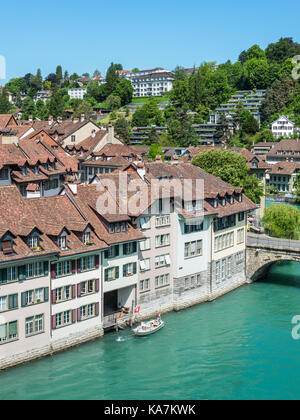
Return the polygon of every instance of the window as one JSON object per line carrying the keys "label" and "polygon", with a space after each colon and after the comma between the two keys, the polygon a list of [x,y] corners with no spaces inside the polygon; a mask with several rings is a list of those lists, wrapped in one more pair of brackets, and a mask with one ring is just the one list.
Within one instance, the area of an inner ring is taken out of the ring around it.
{"label": "window", "polygon": [[170,234],[162,234],[164,235],[160,235],[156,236],[156,248],[170,245]]}
{"label": "window", "polygon": [[22,293],[21,296],[21,301],[22,307],[43,303],[48,301],[49,297],[49,288],[38,288],[40,289],[30,290]]}
{"label": "window", "polygon": [[156,219],[156,227],[159,227],[166,226],[170,225],[170,215],[164,215],[160,216],[157,216]]}
{"label": "window", "polygon": [[189,242],[185,243],[185,248],[184,257],[186,258],[190,258],[203,255],[202,254],[202,240],[197,241]]}
{"label": "window", "polygon": [[244,242],[244,227],[243,229],[239,229],[237,232],[237,243],[240,244]]}
{"label": "window", "polygon": [[83,306],[80,309],[80,320],[85,320],[93,317],[96,316],[96,304],[91,304]]}
{"label": "window", "polygon": [[232,247],[234,244],[234,232],[231,232],[229,233],[215,237],[214,242],[214,251],[216,252]]}
{"label": "window", "polygon": [[72,311],[70,310],[55,315],[55,327],[58,328],[69,325],[72,323]]}
{"label": "window", "polygon": [[0,312],[8,311],[9,310],[13,310],[18,308],[18,294],[13,294],[15,295],[12,295],[0,297]]}
{"label": "window", "polygon": [[166,274],[162,275],[155,277],[155,287],[158,288],[163,287],[169,285],[170,280],[170,276],[169,274]]}
{"label": "window", "polygon": [[214,230],[215,232],[226,229],[232,227],[234,227],[236,224],[236,217],[235,215],[231,215],[222,218],[216,219],[214,222]]}
{"label": "window", "polygon": [[216,270],[215,275],[217,285],[220,281],[220,261],[217,261],[216,264]]}
{"label": "window", "polygon": [[36,277],[40,277],[44,275],[44,263],[42,262],[36,262],[38,263],[27,264],[26,267],[26,278],[28,279]]}
{"label": "window", "polygon": [[137,263],[131,263],[123,265],[123,277],[129,277],[135,275],[137,272]]}
{"label": "window", "polygon": [[81,271],[87,271],[95,269],[95,256],[91,256],[87,257],[81,258]]}
{"label": "window", "polygon": [[137,243],[135,242],[130,242],[132,243],[127,243],[123,245],[123,254],[125,255],[129,255],[137,252]]}
{"label": "window", "polygon": [[91,239],[91,232],[89,231],[85,232],[84,232],[83,236],[83,240],[84,244],[86,244],[90,243]]}
{"label": "window", "polygon": [[244,221],[245,217],[245,213],[243,212],[242,212],[238,214],[238,219],[239,223],[240,221]]}
{"label": "window", "polygon": [[227,275],[228,277],[231,276],[232,272],[232,257],[230,257],[232,256],[228,257],[227,262]]}
{"label": "window", "polygon": [[145,292],[150,290],[150,279],[148,279],[140,281],[140,292]]}
{"label": "window", "polygon": [[141,217],[140,220],[140,225],[141,229],[146,230],[151,228],[151,218],[149,217]]}
{"label": "window", "polygon": [[110,268],[109,268],[104,271],[105,275],[105,280],[106,282],[111,281],[115,281],[113,280],[119,279],[119,267],[112,267]]}
{"label": "window", "polygon": [[142,241],[141,240],[139,244],[140,246],[140,250],[142,251],[149,250],[151,247],[151,242],[150,238],[148,238]]}
{"label": "window", "polygon": [[236,264],[240,264],[244,262],[244,253],[243,251],[236,254]]}
{"label": "window", "polygon": [[72,299],[72,290],[71,286],[63,286],[65,287],[57,288],[55,291],[56,302],[60,302],[65,301]]}
{"label": "window", "polygon": [[16,267],[11,267],[7,268],[7,281],[10,282],[16,281]]}
{"label": "window", "polygon": [[150,258],[142,260],[140,260],[140,271],[145,271],[150,270]]}
{"label": "window", "polygon": [[95,293],[96,291],[96,280],[88,280],[88,281],[80,283],[80,288],[81,292],[80,295],[82,296]]}
{"label": "window", "polygon": [[37,250],[39,247],[40,240],[39,236],[35,235],[33,235],[29,237],[28,242],[28,246],[33,250]]}
{"label": "window", "polygon": [[222,265],[221,276],[222,280],[225,280],[226,276],[226,259],[223,259],[222,261]]}
{"label": "window", "polygon": [[7,168],[5,168],[1,170],[0,173],[0,180],[7,180],[9,177],[9,172]]}
{"label": "window", "polygon": [[73,135],[71,137],[71,142],[75,143],[76,139],[76,137],[77,136]]}
{"label": "window", "polygon": [[63,250],[66,249],[67,249],[67,236],[65,235],[63,235],[58,238],[58,244],[59,248]]}
{"label": "window", "polygon": [[62,261],[64,262],[57,263],[56,266],[56,276],[59,277],[65,276],[71,274],[72,272],[71,261]]}
{"label": "window", "polygon": [[31,317],[26,319],[25,324],[25,332],[26,336],[29,336],[38,334],[44,332],[44,315],[37,315],[33,317]]}
{"label": "window", "polygon": [[105,258],[107,259],[114,258],[118,256],[119,256],[119,245],[114,246],[110,247],[106,252],[105,250]]}
{"label": "window", "polygon": [[171,254],[165,254],[167,255],[156,256],[155,259],[155,267],[158,268],[166,266],[171,264],[170,255]]}
{"label": "window", "polygon": [[199,223],[191,224],[184,224],[184,233],[187,234],[197,232],[203,231],[203,223],[197,222]]}
{"label": "window", "polygon": [[6,343],[18,339],[18,321],[13,321],[15,322],[12,322],[0,325],[0,344]]}

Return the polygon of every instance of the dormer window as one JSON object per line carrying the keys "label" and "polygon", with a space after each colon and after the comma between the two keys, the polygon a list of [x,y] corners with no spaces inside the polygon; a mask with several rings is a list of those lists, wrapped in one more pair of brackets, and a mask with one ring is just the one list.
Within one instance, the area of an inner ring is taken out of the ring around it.
{"label": "dormer window", "polygon": [[234,197],[231,195],[229,198],[229,203],[232,205],[234,202]]}
{"label": "dormer window", "polygon": [[63,250],[67,249],[67,237],[66,235],[62,235],[58,237],[58,244],[59,248]]}
{"label": "dormer window", "polygon": [[239,193],[238,196],[238,200],[241,204],[242,200],[242,193]]}
{"label": "dormer window", "polygon": [[35,174],[38,175],[39,173],[39,167],[37,164],[34,169]]}
{"label": "dormer window", "polygon": [[26,166],[25,165],[22,169],[22,174],[25,178],[28,174],[28,171]]}
{"label": "dormer window", "polygon": [[216,208],[218,207],[218,201],[219,200],[215,199],[213,201],[213,207]]}
{"label": "dormer window", "polygon": [[83,243],[86,245],[90,245],[91,243],[91,231],[88,227],[83,234]]}
{"label": "dormer window", "polygon": [[224,198],[220,198],[220,203],[223,207],[224,206],[226,205],[226,201],[225,196]]}
{"label": "dormer window", "polygon": [[28,246],[33,250],[39,250],[40,240],[40,238],[36,233],[28,238]]}

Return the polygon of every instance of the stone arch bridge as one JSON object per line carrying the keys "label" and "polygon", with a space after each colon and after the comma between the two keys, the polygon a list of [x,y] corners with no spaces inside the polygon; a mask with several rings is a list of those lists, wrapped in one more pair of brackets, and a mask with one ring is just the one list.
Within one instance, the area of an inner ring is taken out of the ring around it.
{"label": "stone arch bridge", "polygon": [[249,234],[247,239],[246,256],[246,274],[248,282],[252,282],[257,280],[265,275],[269,269],[271,265],[279,261],[287,260],[300,262],[300,241],[271,238],[264,235],[255,235]]}

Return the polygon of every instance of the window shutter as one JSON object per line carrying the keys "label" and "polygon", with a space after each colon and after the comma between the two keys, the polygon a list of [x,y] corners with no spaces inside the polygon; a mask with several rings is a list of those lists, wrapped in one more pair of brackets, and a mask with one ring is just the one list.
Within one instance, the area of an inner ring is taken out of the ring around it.
{"label": "window shutter", "polygon": [[95,282],[95,290],[97,294],[99,291],[99,279],[96,279]]}
{"label": "window shutter", "polygon": [[126,248],[126,244],[123,244],[123,254],[126,255],[127,255]]}
{"label": "window shutter", "polygon": [[51,300],[52,304],[55,304],[56,302],[56,290],[52,290],[51,293]]}
{"label": "window shutter", "polygon": [[76,285],[72,285],[72,299],[75,299],[76,297]]}
{"label": "window shutter", "polygon": [[77,310],[77,320],[78,322],[81,321],[81,311],[79,307]]}
{"label": "window shutter", "polygon": [[80,283],[78,284],[77,285],[77,297],[81,297],[81,283]]}
{"label": "window shutter", "polygon": [[137,251],[137,242],[134,242],[133,245],[133,253],[136,253]]}
{"label": "window shutter", "polygon": [[127,265],[123,265],[123,277],[126,277],[127,275]]}
{"label": "window shutter", "polygon": [[72,323],[76,323],[77,319],[77,310],[75,309],[76,310],[72,310]]}
{"label": "window shutter", "polygon": [[109,253],[107,249],[104,253],[105,260],[106,259],[110,258],[109,257]]}
{"label": "window shutter", "polygon": [[53,315],[51,318],[51,324],[52,330],[56,329],[56,315]]}
{"label": "window shutter", "polygon": [[81,259],[78,259],[77,262],[77,270],[79,274],[81,271]]}
{"label": "window shutter", "polygon": [[18,273],[19,279],[20,282],[26,280],[26,265],[22,265],[24,266],[20,266],[18,269]]}
{"label": "window shutter", "polygon": [[118,257],[119,255],[119,245],[116,245],[115,248],[115,256]]}
{"label": "window shutter", "polygon": [[95,258],[95,268],[98,269],[99,267],[99,255],[96,255]]}
{"label": "window shutter", "polygon": [[21,294],[21,305],[22,307],[26,307],[27,306],[26,303],[26,294],[25,292]]}
{"label": "window shutter", "polygon": [[48,288],[44,288],[44,302],[48,302],[49,300],[49,288],[47,287]]}
{"label": "window shutter", "polygon": [[115,274],[116,272],[115,277],[117,279],[119,279],[119,267],[116,267],[115,270]]}
{"label": "window shutter", "polygon": [[56,264],[52,264],[51,267],[51,278],[56,278]]}
{"label": "window shutter", "polygon": [[99,303],[96,303],[95,306],[95,315],[98,316],[99,316]]}
{"label": "window shutter", "polygon": [[18,306],[18,295],[9,295],[8,298],[8,308],[9,310],[14,309],[16,309]]}
{"label": "window shutter", "polygon": [[108,279],[108,269],[106,269],[105,272],[105,280],[107,283]]}
{"label": "window shutter", "polygon": [[76,272],[76,261],[74,260],[73,259],[71,263],[72,265],[72,274],[75,274]]}
{"label": "window shutter", "polygon": [[49,263],[50,262],[46,261],[44,263],[44,275],[47,276],[49,275]]}
{"label": "window shutter", "polygon": [[137,272],[137,263],[135,263],[137,262],[133,263],[133,274],[136,274]]}

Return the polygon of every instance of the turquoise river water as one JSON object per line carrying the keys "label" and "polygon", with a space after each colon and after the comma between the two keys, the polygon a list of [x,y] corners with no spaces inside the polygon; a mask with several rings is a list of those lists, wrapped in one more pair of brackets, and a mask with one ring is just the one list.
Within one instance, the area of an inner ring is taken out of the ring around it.
{"label": "turquoise river water", "polygon": [[293,340],[291,333],[293,326],[291,322],[294,315],[300,315],[300,264],[285,262],[273,267],[267,277],[261,281],[241,288],[211,303],[203,304],[186,311],[164,315],[166,327],[154,336],[136,339],[129,329],[120,333],[122,341],[118,341],[115,333],[108,334],[102,339],[60,354],[7,371],[0,374],[0,399],[138,399],[300,399],[300,341]]}

